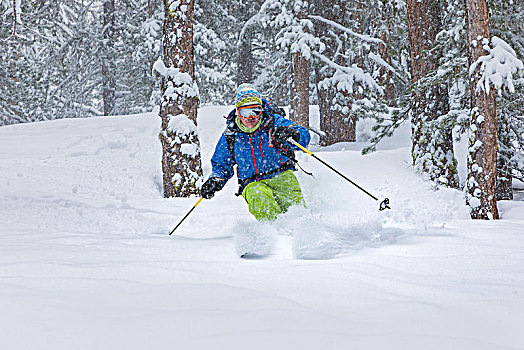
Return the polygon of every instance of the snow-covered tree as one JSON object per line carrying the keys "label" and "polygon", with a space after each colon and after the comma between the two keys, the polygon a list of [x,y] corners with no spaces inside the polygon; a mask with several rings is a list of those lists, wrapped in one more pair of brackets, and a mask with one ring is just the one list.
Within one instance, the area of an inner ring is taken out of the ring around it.
{"label": "snow-covered tree", "polygon": [[266,16],[263,19],[266,25],[277,29],[276,43],[281,49],[292,57],[293,77],[291,87],[291,119],[302,125],[309,126],[309,63],[311,59],[312,52],[320,52],[324,50],[324,46],[318,38],[313,35],[313,25],[308,16],[310,9],[310,5],[309,1],[275,0],[266,0],[262,6],[260,12]]}
{"label": "snow-covered tree", "polygon": [[236,10],[232,15],[235,19],[236,25],[241,26],[239,31],[235,49],[237,58],[236,77],[235,81],[239,84],[247,82],[253,82],[256,76],[259,71],[256,66],[260,64],[257,59],[257,51],[262,50],[267,50],[267,44],[259,42],[264,33],[264,30],[259,21],[260,16],[258,12],[260,5],[258,4],[260,1],[244,1],[237,4],[243,7],[238,9],[244,18],[238,16]]}
{"label": "snow-covered tree", "polygon": [[113,75],[114,73],[112,67],[115,64],[112,52],[116,43],[114,34],[115,28],[115,0],[104,0],[102,18],[102,53],[101,58],[102,90],[102,95],[103,111],[104,115],[109,115],[113,112],[115,101],[115,79]]}
{"label": "snow-covered tree", "polygon": [[[265,14],[264,23],[277,30],[276,39],[282,50],[290,55],[299,52],[310,60],[315,83],[314,89],[309,89],[317,93],[312,99],[318,99],[321,111],[321,127],[324,132],[322,139],[323,144],[330,144],[335,142],[355,140],[355,119],[366,115],[371,111],[383,110],[383,104],[375,103],[384,90],[372,75],[369,62],[369,46],[376,45],[383,41],[363,32],[362,25],[365,21],[361,16],[361,12],[366,8],[361,2],[356,0],[351,2],[334,0],[327,1],[295,2],[284,2],[273,0],[266,0],[261,9],[261,14]],[[284,56],[279,60],[273,62],[284,67],[289,67],[293,63]],[[361,45],[353,45],[355,40]]]}
{"label": "snow-covered tree", "polygon": [[[93,38],[100,34],[92,25],[99,9],[91,2],[87,3],[76,0],[63,0],[59,2],[42,0],[33,2],[23,1],[19,2],[21,11],[17,11],[18,22],[15,29],[5,37],[3,32],[1,49],[10,54],[9,58],[0,64],[7,65],[9,79],[16,82],[11,93],[16,102],[16,114],[10,116],[11,122],[22,122],[70,117],[77,117],[101,113],[96,101],[97,87],[96,77],[100,70],[97,49]],[[8,24],[13,20],[8,10],[2,18],[7,28],[15,28]]]}
{"label": "snow-covered tree", "polygon": [[[488,41],[484,41],[483,50],[487,51],[487,55],[479,57],[477,61],[473,63],[470,69],[471,74],[478,69],[480,72],[480,77],[476,86],[477,90],[483,91],[487,94],[491,91],[496,90],[500,100],[505,101],[509,98],[502,99],[502,91],[505,87],[508,94],[515,94],[515,89],[514,74],[524,70],[524,65],[522,61],[518,59],[514,50],[504,41],[496,36],[492,36],[490,45]],[[521,148],[522,144],[517,141],[513,147],[511,138],[512,132],[511,127],[512,121],[517,128],[522,124],[519,117],[511,118],[515,115],[511,111],[507,111],[507,107],[503,109],[502,119],[497,125],[497,131],[503,132],[498,137],[498,161],[503,161],[498,168],[498,173],[499,187],[501,182],[511,183],[512,170],[511,169],[511,161],[515,152],[515,148]],[[508,186],[503,184],[506,189],[501,191],[501,198],[510,197]],[[522,133],[517,129],[516,135],[520,135],[520,140],[522,140]],[[508,195],[502,196],[504,192]]]}
{"label": "snow-covered tree", "polygon": [[154,68],[162,78],[161,90],[162,94],[160,113],[162,124],[160,135],[163,153],[162,160],[164,197],[185,197],[193,194],[197,194],[202,175],[200,147],[196,126],[198,99],[198,87],[194,79],[193,28],[194,0],[164,0],[165,9],[163,29],[163,57],[155,63]]}
{"label": "snow-covered tree", "polygon": [[20,103],[23,103],[23,89],[20,89],[20,70],[23,66],[23,62],[17,58],[21,45],[22,47],[21,39],[17,38],[17,27],[21,22],[21,8],[16,6],[12,1],[2,1],[0,11],[3,14],[0,18],[0,102],[0,126],[25,121],[26,117]]}
{"label": "snow-covered tree", "polygon": [[442,55],[442,49],[436,43],[437,35],[442,31],[442,12],[439,2],[428,0],[407,0],[407,7],[410,49],[410,57],[411,77],[413,85],[411,116],[412,126],[412,154],[415,170],[427,176],[437,184],[458,188],[458,176],[456,168],[457,164],[453,152],[452,130],[453,122],[448,116],[449,108],[448,85],[444,81],[434,84],[435,76],[440,75],[439,66]]}
{"label": "snow-covered tree", "polygon": [[[197,2],[195,6],[194,44],[195,48],[195,77],[200,87],[200,103],[205,104],[217,104],[232,103],[235,94],[236,58],[238,52],[236,45],[241,28],[241,24],[237,18],[240,14],[238,8],[244,2],[235,2],[219,0],[203,0]],[[246,11],[244,21],[248,20],[250,13]]]}
{"label": "snow-covered tree", "polygon": [[292,95],[291,104],[290,117],[300,125],[309,127],[309,96],[310,44],[316,45],[315,40],[311,34],[312,24],[307,17],[309,10],[309,0],[302,1],[294,2],[293,6],[294,18],[297,22],[292,25],[289,32],[284,34],[284,37],[288,35],[289,41],[295,41],[291,44],[290,49],[292,55],[293,65]]}
{"label": "snow-covered tree", "polygon": [[[149,100],[152,89],[151,61],[158,44],[151,50],[146,43],[151,37],[151,30],[142,34],[143,25],[148,19],[148,6],[161,3],[157,0],[114,0],[102,1],[58,0],[18,1],[19,10],[12,11],[13,1],[1,1],[0,53],[7,58],[0,63],[1,75],[6,77],[2,87],[9,87],[1,98],[6,98],[6,104],[2,103],[2,124],[9,123],[72,117],[85,117],[104,114],[122,114],[149,110]],[[148,27],[159,32],[158,17],[156,23]],[[160,35],[156,36],[155,41],[160,42]]]}
{"label": "snow-covered tree", "polygon": [[[497,165],[498,170],[497,185],[497,200],[513,199],[512,178],[517,178],[524,182],[524,76],[520,74],[520,78],[513,80],[514,92],[504,88],[497,96],[498,135],[499,139]],[[516,57],[522,59],[524,55],[524,28],[522,24],[524,20],[524,8],[520,2],[512,1],[493,0],[489,2],[491,13],[491,28],[492,34],[504,40],[515,51]]]}
{"label": "snow-covered tree", "polygon": [[367,22],[370,27],[370,31],[372,35],[380,39],[383,42],[370,48],[369,58],[376,63],[373,71],[380,85],[384,87],[384,102],[389,106],[396,106],[398,97],[405,88],[406,82],[406,75],[405,68],[400,65],[405,51],[407,51],[406,36],[407,29],[403,18],[406,12],[405,1],[383,0],[379,1],[374,1],[372,5],[367,7],[372,10],[370,14],[370,18]]}
{"label": "snow-covered tree", "polygon": [[[134,108],[126,112],[143,112],[150,109],[151,106],[157,106],[160,102],[160,80],[153,75],[153,68],[154,64],[161,55],[162,51],[162,27],[164,12],[160,0],[147,0],[147,17],[146,17],[137,22],[137,30],[138,34],[128,35],[137,39],[137,44],[133,46],[136,49],[131,53],[131,58],[133,62],[131,69],[135,79],[130,80],[128,84],[130,93],[126,98],[127,101],[132,100],[126,108]],[[125,110],[124,105],[118,110]]]}
{"label": "snow-covered tree", "polygon": [[[322,62],[315,62],[315,81],[317,88],[317,97],[321,115],[320,127],[324,134],[321,138],[321,144],[328,145],[343,141],[356,141],[356,116],[350,116],[352,100],[350,92],[346,89],[339,89],[339,83],[336,77],[344,75],[337,74],[334,67],[327,65]],[[341,67],[346,64],[347,54],[351,44],[349,35],[335,26],[340,26],[345,28],[350,24],[348,12],[351,2],[339,1],[331,1],[326,7],[323,2],[317,1],[314,8],[315,18],[315,34],[326,44],[322,55]]]}
{"label": "snow-covered tree", "polygon": [[[408,42],[402,23],[395,22],[391,26],[394,41],[389,43],[388,48],[391,53],[393,66],[390,70],[395,80],[396,101],[398,108],[390,109],[389,113],[377,117],[377,123],[374,127],[375,134],[371,139],[371,146],[367,147],[364,152],[372,151],[377,143],[385,137],[391,136],[396,128],[408,119],[414,106],[412,102],[413,96],[419,95],[425,91],[435,90],[440,86],[448,86],[444,93],[449,96],[448,113],[439,112],[440,116],[437,121],[430,122],[427,126],[422,124],[430,139],[423,139],[434,145],[428,148],[436,146],[440,148],[444,139],[438,135],[439,140],[434,140],[430,130],[435,130],[436,135],[447,134],[445,138],[446,148],[450,150],[451,140],[449,135],[451,130],[454,126],[460,126],[463,134],[469,125],[469,104],[467,47],[466,43],[465,4],[462,0],[446,0],[448,1],[432,2],[431,7],[440,4],[440,15],[441,29],[431,43],[430,52],[440,54],[439,60],[435,60],[430,55],[430,59],[433,69],[427,69],[427,74],[415,80],[411,76],[411,83],[406,85],[406,78],[410,75],[407,71],[408,65],[403,52],[405,48],[404,42]],[[386,9],[386,13],[397,12],[399,16],[387,16],[388,19],[401,17],[408,18],[404,7],[394,0]],[[450,174],[454,173],[452,159],[443,163],[451,170]],[[423,158],[419,157],[419,165],[424,165]],[[440,177],[430,176],[438,182]],[[425,13],[423,17],[428,17],[432,13]],[[437,23],[431,23],[433,30]],[[457,183],[455,176],[451,183]],[[413,21],[420,17],[412,16]],[[419,1],[416,6],[423,5]],[[423,167],[418,170],[425,172]],[[442,163],[435,158],[436,163]],[[441,103],[447,102],[442,98]],[[414,41],[418,45],[420,41]]]}

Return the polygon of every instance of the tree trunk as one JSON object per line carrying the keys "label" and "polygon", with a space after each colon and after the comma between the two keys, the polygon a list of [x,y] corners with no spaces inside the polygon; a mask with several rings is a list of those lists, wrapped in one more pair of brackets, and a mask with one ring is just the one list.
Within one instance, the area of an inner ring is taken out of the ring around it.
{"label": "tree trunk", "polygon": [[[148,18],[152,18],[154,16],[155,12],[160,4],[158,0],[148,0],[148,4],[147,9]],[[153,54],[150,55],[151,59],[149,63],[149,69],[150,85],[151,91],[153,91],[155,87],[155,83],[156,79],[152,76],[153,68],[154,64],[157,58],[153,56]]]}
{"label": "tree trunk", "polygon": [[303,56],[300,52],[296,52],[293,57],[293,95],[290,118],[296,123],[309,128],[309,60]]}
{"label": "tree trunk", "polygon": [[[354,142],[356,139],[356,119],[350,116],[350,105],[345,105],[337,109],[337,95],[347,101],[351,99],[346,92],[337,91],[336,85],[322,83],[325,79],[329,79],[332,75],[332,71],[317,65],[315,73],[320,114],[320,127],[324,134],[320,141],[321,145],[326,146],[339,142]],[[323,54],[328,57],[341,66],[347,65],[342,55],[335,56],[335,50],[339,44],[342,52],[345,52],[347,44],[346,37],[342,36],[337,44],[330,32],[333,29],[328,25],[322,22],[315,24],[316,36],[321,38],[326,45]],[[315,7],[319,15],[325,18],[338,23],[345,23],[345,18],[347,11],[348,4],[342,0],[317,0]]]}
{"label": "tree trunk", "polygon": [[498,141],[497,174],[496,197],[497,200],[513,200],[512,175],[512,168],[510,164],[510,160],[513,155],[509,126],[506,121],[499,120]]}
{"label": "tree trunk", "polygon": [[199,193],[198,185],[202,175],[200,149],[198,135],[195,127],[196,123],[198,102],[198,89],[194,81],[193,23],[193,15],[195,0],[164,0],[165,14],[163,33],[163,62],[167,69],[161,83],[162,95],[160,114],[162,121],[162,129],[160,136],[163,152],[162,158],[164,197],[186,197],[190,195]]}
{"label": "tree trunk", "polygon": [[427,0],[407,0],[408,27],[409,35],[410,65],[412,80],[414,87],[412,98],[412,156],[415,169],[427,176],[435,183],[458,189],[458,178],[453,150],[452,131],[449,126],[438,119],[449,112],[448,91],[447,86],[440,84],[423,85],[417,84],[420,80],[438,69],[442,53],[437,51],[434,44],[437,35],[441,29],[441,10],[439,1]]}
{"label": "tree trunk", "polygon": [[236,78],[237,84],[248,83],[252,83],[254,78],[254,71],[255,61],[253,56],[252,45],[252,41],[253,37],[251,28],[247,28],[243,36],[240,41],[240,45],[238,48],[238,55],[237,59],[238,67],[237,74]]}
{"label": "tree trunk", "polygon": [[115,10],[114,0],[105,0],[103,4],[103,46],[102,67],[102,72],[103,86],[102,91],[103,109],[104,115],[110,115],[113,111],[115,103],[115,92],[116,86],[112,68],[110,64],[113,58],[112,56],[114,43]]}
{"label": "tree trunk", "polygon": [[[301,126],[309,127],[309,75],[310,63],[308,58],[304,56],[301,51],[293,52],[293,76],[292,83],[290,119]],[[306,19],[309,12],[309,1],[304,1],[296,5],[301,7],[294,11],[299,11],[296,15],[299,20]],[[307,27],[302,29],[307,32]]]}
{"label": "tree trunk", "polygon": [[[392,60],[388,50],[388,45],[390,34],[390,17],[395,15],[388,11],[387,4],[388,0],[383,0],[382,20],[381,24],[382,26],[380,30],[379,37],[385,44],[378,44],[378,55],[387,63],[391,66]],[[379,81],[385,88],[383,99],[384,99],[388,106],[396,106],[395,97],[395,88],[392,82],[393,74],[390,70],[380,66],[379,71]]]}
{"label": "tree trunk", "polygon": [[[495,219],[499,218],[496,200],[497,154],[497,121],[495,95],[495,89],[490,89],[489,93],[476,87],[481,75],[480,64],[471,76],[470,86],[471,92],[471,113],[470,144],[468,158],[467,202],[470,207],[471,217],[475,219]],[[486,55],[483,45],[490,43],[489,9],[486,0],[466,0],[468,23],[468,36],[470,65],[477,61],[479,57]]]}

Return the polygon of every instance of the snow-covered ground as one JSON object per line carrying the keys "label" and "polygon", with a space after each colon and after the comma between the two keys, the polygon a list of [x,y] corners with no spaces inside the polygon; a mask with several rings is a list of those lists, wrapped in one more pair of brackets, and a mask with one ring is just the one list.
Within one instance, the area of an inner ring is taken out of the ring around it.
{"label": "snow-covered ground", "polygon": [[[297,171],[307,202],[307,208],[295,208],[263,231],[275,241],[274,253],[265,259],[249,260],[239,259],[234,245],[242,235],[257,228],[241,198],[235,197],[236,181],[231,181],[215,198],[201,203],[172,237],[167,234],[198,199],[162,199],[161,192],[160,146],[157,136],[160,121],[154,114],[67,120],[0,127],[0,349],[418,349],[524,349],[524,201],[500,201],[501,221],[470,221],[460,191],[448,190],[432,191],[428,183],[412,173],[409,152],[409,127],[381,145],[378,152],[363,157],[355,144],[340,144],[324,149],[312,146],[315,153],[381,199],[389,196],[392,210],[379,213],[377,203],[305,154],[299,154],[300,164],[315,177]],[[209,159],[223,126],[228,107],[205,107],[200,110],[199,123],[205,174],[210,172]]]}

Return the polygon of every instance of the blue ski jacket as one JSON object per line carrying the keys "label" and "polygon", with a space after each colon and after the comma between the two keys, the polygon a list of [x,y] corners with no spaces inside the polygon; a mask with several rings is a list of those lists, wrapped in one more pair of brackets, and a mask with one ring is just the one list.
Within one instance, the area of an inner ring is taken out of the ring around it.
{"label": "blue ski jacket", "polygon": [[[251,182],[270,178],[289,169],[294,169],[294,163],[284,154],[286,149],[300,150],[295,146],[287,145],[278,145],[273,137],[274,129],[279,126],[289,126],[300,132],[300,139],[298,143],[304,147],[308,146],[311,137],[308,130],[304,127],[298,125],[278,114],[272,112],[271,106],[267,100],[263,100],[262,124],[256,131],[250,134],[241,131],[235,121],[236,115],[236,109],[230,112],[227,119],[227,126],[216,145],[214,154],[211,159],[212,167],[211,177],[229,180],[234,174],[234,165],[237,164],[237,175],[241,189]],[[234,155],[230,150],[234,148]]]}

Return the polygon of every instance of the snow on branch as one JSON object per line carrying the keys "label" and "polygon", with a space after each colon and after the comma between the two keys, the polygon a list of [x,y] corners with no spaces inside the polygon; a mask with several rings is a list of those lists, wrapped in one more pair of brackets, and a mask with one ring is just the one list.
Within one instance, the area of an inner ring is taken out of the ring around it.
{"label": "snow on branch", "polygon": [[[72,105],[75,107],[83,110],[97,116],[103,116],[103,113],[95,108],[81,103],[73,102],[72,101]],[[63,98],[59,99],[65,102],[65,99],[61,99]]]}
{"label": "snow on branch", "polygon": [[306,59],[310,59],[312,50],[322,52],[325,48],[325,46],[318,37],[314,35],[314,27],[312,21],[304,17],[308,7],[308,3],[304,1],[284,0],[266,0],[263,4],[259,12],[259,17],[254,16],[261,21],[263,26],[269,26],[279,30],[276,36],[276,44],[285,50],[289,50],[292,54],[297,53],[301,53]]}
{"label": "snow on branch", "polygon": [[348,28],[333,21],[327,19],[323,17],[315,15],[310,15],[309,18],[328,24],[334,27],[335,28],[347,33],[363,41],[378,44],[386,44],[380,39],[376,38],[366,35],[359,34],[354,32]]}
{"label": "snow on branch", "polygon": [[263,20],[264,15],[259,13],[256,14],[247,20],[249,21],[244,24],[238,37],[237,46],[240,46],[241,44],[242,39],[245,35],[246,31],[248,30],[255,25],[260,25],[262,18]]}
{"label": "snow on branch", "polygon": [[296,25],[285,27],[277,34],[278,38],[275,43],[283,49],[289,49],[292,54],[299,52],[307,59],[310,59],[311,53],[316,51],[323,52],[326,46],[315,36],[303,30],[304,28],[302,23]]}
{"label": "snow on branch", "polygon": [[335,69],[335,73],[332,78],[336,84],[337,89],[346,91],[353,94],[353,86],[354,82],[360,83],[364,86],[367,86],[370,90],[378,92],[379,94],[383,94],[383,88],[378,85],[371,75],[365,72],[360,68],[355,65],[348,67],[341,66],[331,60],[324,55],[317,52],[312,52],[312,55],[316,57],[325,63],[331,68]]}
{"label": "snow on branch", "polygon": [[407,83],[406,81],[392,66],[382,59],[382,57],[371,52],[370,52],[368,56],[371,60],[375,61],[378,64],[382,66],[386,69],[391,72],[401,80],[402,82]]}
{"label": "snow on branch", "polygon": [[221,50],[225,50],[227,45],[219,36],[214,30],[207,28],[204,24],[197,23],[194,27],[194,40],[202,46],[205,47],[212,48],[219,51]]}
{"label": "snow on branch", "polygon": [[149,51],[152,51],[156,53],[161,51],[160,44],[160,39],[162,31],[162,25],[161,21],[155,18],[151,17],[145,20],[142,24],[140,29],[140,33],[145,39],[145,43],[144,43],[147,47]]}
{"label": "snow on branch", "polygon": [[8,16],[6,15],[14,14],[16,24],[22,24],[21,16],[22,12],[21,7],[21,0],[5,0],[1,2],[5,3],[3,5],[7,7],[6,11],[3,14],[3,16]]}
{"label": "snow on branch", "polygon": [[[500,94],[503,87],[506,87],[512,94],[515,90],[513,76],[516,73],[524,69],[524,65],[522,61],[518,59],[514,50],[503,40],[493,35],[491,42],[492,46],[490,49],[488,40],[486,38],[482,39],[483,47],[489,54],[479,57],[477,61],[472,64],[469,70],[471,76],[480,64],[480,71],[481,77],[477,84],[477,91],[483,90],[489,94],[491,84],[495,87]],[[476,41],[471,45],[478,45]]]}

